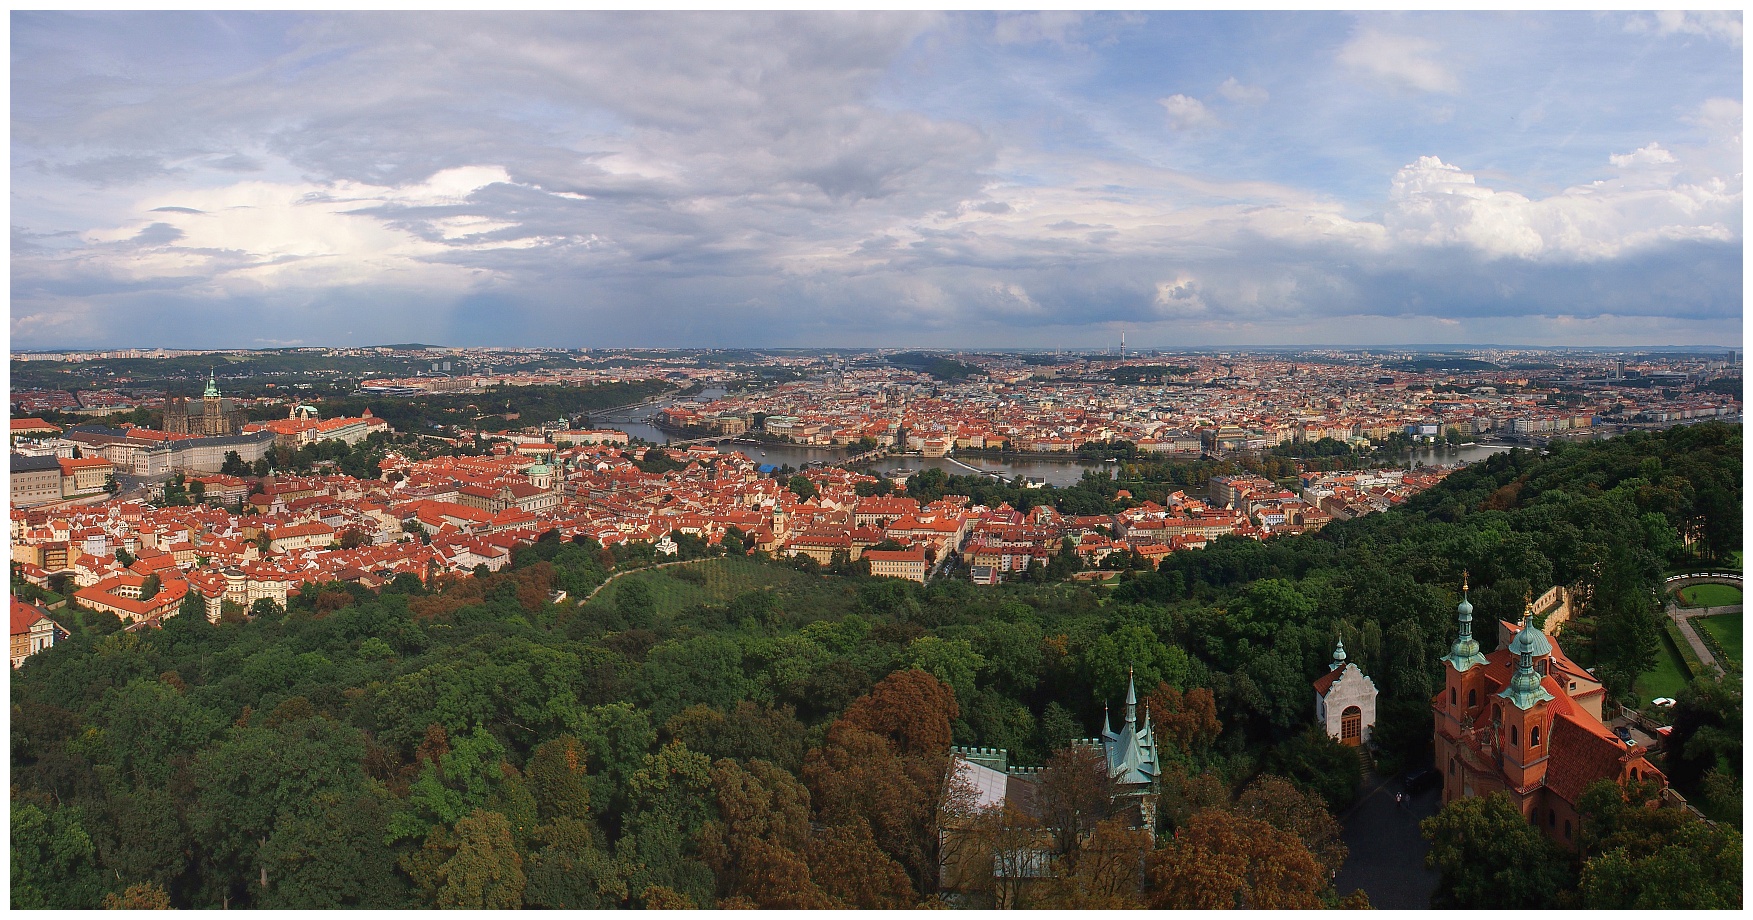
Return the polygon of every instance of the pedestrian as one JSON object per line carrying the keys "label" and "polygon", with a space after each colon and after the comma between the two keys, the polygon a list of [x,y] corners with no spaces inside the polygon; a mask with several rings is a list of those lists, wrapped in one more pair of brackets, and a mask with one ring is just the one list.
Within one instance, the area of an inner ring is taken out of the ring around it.
{"label": "pedestrian", "polygon": [[1396,793],[1395,798],[1397,808],[1404,809],[1404,793]]}

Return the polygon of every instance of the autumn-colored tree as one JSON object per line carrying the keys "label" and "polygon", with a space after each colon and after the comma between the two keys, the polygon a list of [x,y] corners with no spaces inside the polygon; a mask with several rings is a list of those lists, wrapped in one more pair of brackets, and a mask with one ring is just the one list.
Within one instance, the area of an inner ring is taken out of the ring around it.
{"label": "autumn-colored tree", "polygon": [[1116,808],[1114,784],[1108,773],[1106,756],[1099,747],[1077,745],[1054,753],[1043,771],[1038,794],[1042,823],[1051,830],[1054,838],[1054,851],[1061,859],[1076,864],[1083,839],[1094,831],[1098,823],[1112,816]]}
{"label": "autumn-colored tree", "polygon": [[404,867],[431,902],[440,908],[487,909],[509,909],[521,906],[526,882],[522,858],[513,843],[511,826],[503,815],[477,808],[458,821],[453,829],[440,826],[434,829],[422,850],[403,859]]}
{"label": "autumn-colored tree", "polygon": [[1146,860],[1152,849],[1150,834],[1141,828],[1132,828],[1124,818],[1109,818],[1098,823],[1088,838],[1081,842],[1074,860],[1060,859],[1054,875],[1042,885],[1031,906],[1046,909],[1135,909],[1144,907],[1142,884]]}
{"label": "autumn-colored tree", "polygon": [[128,886],[122,893],[107,893],[103,899],[103,908],[111,910],[171,910],[169,897],[166,891],[156,883],[146,882]]}
{"label": "autumn-colored tree", "polygon": [[1348,850],[1341,838],[1343,828],[1327,810],[1325,800],[1318,794],[1301,790],[1287,780],[1264,773],[1245,789],[1232,808],[1237,815],[1262,821],[1280,830],[1290,832],[1299,838],[1330,876],[1338,871],[1348,855]]}
{"label": "autumn-colored tree", "polygon": [[904,869],[878,847],[867,824],[858,824],[822,828],[812,833],[808,853],[811,877],[822,891],[840,906],[857,909],[901,909],[911,907],[917,897]]}
{"label": "autumn-colored tree", "polygon": [[650,886],[642,892],[640,898],[646,910],[689,910],[698,909],[698,906],[692,899],[685,895],[663,886]]}
{"label": "autumn-colored tree", "polygon": [[1190,689],[1184,693],[1166,682],[1161,682],[1156,689],[1147,694],[1144,701],[1155,728],[1159,749],[1172,748],[1184,754],[1202,753],[1210,748],[1221,732],[1222,725],[1217,716],[1215,698],[1211,690],[1203,687]]}
{"label": "autumn-colored tree", "polygon": [[794,776],[764,761],[751,761],[746,769],[730,759],[722,758],[712,765],[711,780],[720,818],[706,822],[697,835],[701,856],[715,872],[721,897],[742,897],[761,907],[827,906],[828,900],[810,880],[806,855],[810,830],[810,794]]}
{"label": "autumn-colored tree", "polygon": [[1033,906],[1028,897],[1032,883],[1051,856],[1052,837],[1034,817],[1008,800],[1003,808],[977,807],[970,802],[959,802],[944,809],[941,859],[944,869],[942,882],[945,889],[957,892],[973,906],[1021,909]]}
{"label": "autumn-colored tree", "polygon": [[1222,778],[1209,769],[1190,775],[1173,761],[1163,762],[1163,770],[1158,779],[1159,832],[1166,835],[1188,824],[1196,814],[1206,809],[1228,807],[1230,800],[1229,788]]}
{"label": "autumn-colored tree", "polygon": [[1170,844],[1150,855],[1146,871],[1150,906],[1160,909],[1311,909],[1320,907],[1329,876],[1296,836],[1255,819],[1235,815],[1226,809],[1208,809],[1197,814]]}
{"label": "autumn-colored tree", "polygon": [[843,716],[843,720],[866,731],[892,739],[901,754],[946,753],[952,740],[951,724],[960,714],[953,690],[945,683],[920,669],[894,672],[881,681],[866,695],[854,701]]}
{"label": "autumn-colored tree", "polygon": [[841,718],[830,727],[824,746],[808,753],[802,774],[819,822],[828,826],[850,826],[866,822],[878,847],[905,869],[917,892],[935,888],[937,869],[936,818],[948,764],[947,752],[937,755],[902,755],[894,742]]}

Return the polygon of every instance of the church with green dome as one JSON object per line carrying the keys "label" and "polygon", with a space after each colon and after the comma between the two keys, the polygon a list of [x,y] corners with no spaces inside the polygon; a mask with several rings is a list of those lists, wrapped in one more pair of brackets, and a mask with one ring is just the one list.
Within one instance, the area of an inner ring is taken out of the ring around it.
{"label": "church with green dome", "polygon": [[1435,765],[1443,778],[1442,803],[1505,791],[1530,820],[1561,845],[1574,848],[1580,827],[1579,804],[1583,790],[1598,780],[1653,782],[1666,786],[1666,777],[1650,764],[1642,748],[1619,737],[1603,722],[1604,687],[1593,674],[1567,657],[1558,642],[1535,624],[1532,602],[1519,622],[1499,622],[1497,649],[1485,654],[1473,631],[1473,609],[1463,580],[1463,597],[1456,609],[1456,637],[1443,661],[1446,684],[1433,701]]}

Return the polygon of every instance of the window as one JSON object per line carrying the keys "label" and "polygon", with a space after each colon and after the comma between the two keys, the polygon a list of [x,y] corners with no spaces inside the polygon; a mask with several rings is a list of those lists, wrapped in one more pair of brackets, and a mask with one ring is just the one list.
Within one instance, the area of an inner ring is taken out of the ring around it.
{"label": "window", "polygon": [[1451,707],[1457,704],[1457,690],[1454,688],[1450,688],[1450,692],[1449,694]]}
{"label": "window", "polygon": [[1556,827],[1556,813],[1554,809],[1549,808],[1548,816],[1549,818],[1549,826]]}
{"label": "window", "polygon": [[1530,748],[1538,747],[1540,743],[1540,727],[1536,725],[1530,729],[1530,740],[1529,744]]}
{"label": "window", "polygon": [[1469,689],[1469,698],[1468,706],[1471,707],[1477,705],[1477,689]]}
{"label": "window", "polygon": [[1456,761],[1452,759],[1449,765],[1449,772],[1450,776],[1454,776],[1456,772]]}
{"label": "window", "polygon": [[1571,821],[1567,818],[1563,824],[1563,834],[1565,839],[1568,840],[1571,838]]}
{"label": "window", "polygon": [[1510,744],[1513,746],[1517,745],[1518,741],[1518,731],[1517,726],[1511,725],[1509,728],[1509,734]]}

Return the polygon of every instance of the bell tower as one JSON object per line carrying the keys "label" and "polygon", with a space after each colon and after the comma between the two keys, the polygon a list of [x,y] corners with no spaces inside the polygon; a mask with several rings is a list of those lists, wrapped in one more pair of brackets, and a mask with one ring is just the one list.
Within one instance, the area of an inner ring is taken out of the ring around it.
{"label": "bell tower", "polygon": [[1523,792],[1539,782],[1545,772],[1551,723],[1547,704],[1555,697],[1543,686],[1544,672],[1549,669],[1552,646],[1546,636],[1533,624],[1531,602],[1525,611],[1522,626],[1508,647],[1517,665],[1508,686],[1493,701],[1499,711],[1498,749],[1502,754],[1502,767],[1506,779],[1514,791]]}
{"label": "bell tower", "polygon": [[1448,654],[1441,659],[1445,664],[1445,686],[1433,702],[1436,765],[1445,775],[1443,798],[1444,804],[1463,796],[1464,785],[1457,781],[1456,767],[1464,737],[1490,716],[1485,715],[1490,706],[1484,674],[1486,659],[1473,635],[1473,607],[1470,602],[1467,574],[1463,573],[1463,597],[1456,609],[1457,636]]}

